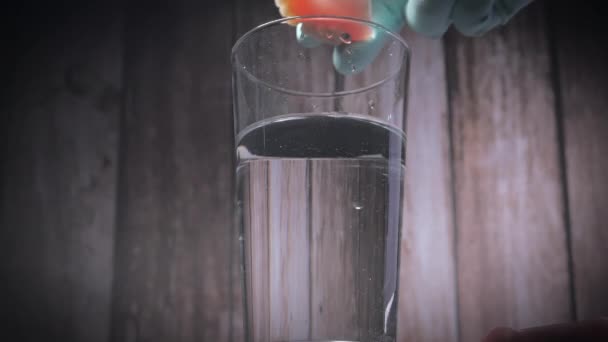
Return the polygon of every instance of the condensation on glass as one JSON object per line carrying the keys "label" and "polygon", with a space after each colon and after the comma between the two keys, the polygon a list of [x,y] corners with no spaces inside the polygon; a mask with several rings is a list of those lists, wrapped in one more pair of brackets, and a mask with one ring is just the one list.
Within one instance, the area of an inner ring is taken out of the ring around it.
{"label": "condensation on glass", "polygon": [[[405,171],[405,109],[407,82],[408,50],[404,41],[397,35],[369,22],[337,17],[304,17],[279,20],[261,26],[244,35],[236,44],[232,53],[234,114],[237,168],[237,211],[241,248],[246,338],[251,342],[298,341],[395,341],[398,288],[399,240],[403,217],[403,183]],[[348,32],[322,31],[317,44],[301,44],[295,39],[298,23],[314,29],[331,27],[370,33],[380,45],[371,65],[344,75],[334,69],[334,53],[346,58],[352,54],[356,64],[357,50],[365,42],[351,41]]]}

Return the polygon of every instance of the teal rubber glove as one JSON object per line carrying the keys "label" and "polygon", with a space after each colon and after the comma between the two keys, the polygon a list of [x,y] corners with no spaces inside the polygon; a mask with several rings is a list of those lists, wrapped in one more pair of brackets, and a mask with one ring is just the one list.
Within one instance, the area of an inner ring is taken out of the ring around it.
{"label": "teal rubber glove", "polygon": [[[509,20],[520,10],[533,0],[371,0],[372,16],[371,20],[395,32],[399,32],[402,28],[406,24],[415,31],[428,37],[437,38],[442,36],[452,24],[460,32],[467,36],[479,36],[496,27],[504,24]],[[351,45],[347,55],[343,46],[335,47],[333,58],[334,65],[339,72],[346,75],[356,73],[361,71],[374,60],[384,45],[382,35],[377,35],[378,38],[363,42],[356,42]],[[297,32],[297,38],[303,46],[312,47],[319,44],[314,38],[307,36],[299,24]]]}

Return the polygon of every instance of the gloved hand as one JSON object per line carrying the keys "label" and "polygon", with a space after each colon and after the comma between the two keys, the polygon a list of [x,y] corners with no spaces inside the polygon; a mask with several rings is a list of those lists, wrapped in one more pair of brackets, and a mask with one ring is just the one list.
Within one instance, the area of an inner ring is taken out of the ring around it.
{"label": "gloved hand", "polygon": [[[399,32],[405,23],[415,31],[427,36],[436,38],[442,36],[452,24],[461,33],[468,36],[479,36],[497,26],[504,24],[532,0],[369,0],[371,4],[371,21],[378,23],[392,31]],[[344,49],[335,48],[333,61],[336,69],[343,74],[351,74],[362,70],[373,61],[383,46],[382,39],[372,39],[372,40],[353,43],[348,58],[349,63],[345,63]],[[305,46],[313,46],[318,43],[315,39],[305,34],[300,24],[297,31],[297,38]],[[277,5],[288,0],[278,0]],[[328,13],[314,13],[321,16]],[[290,15],[301,15],[296,12]]]}
{"label": "gloved hand", "polygon": [[[393,14],[401,17],[415,31],[431,37],[438,37],[444,34],[451,23],[461,33],[468,36],[479,36],[496,27],[505,23],[521,9],[531,2],[531,0],[409,0],[398,0],[403,9],[403,14],[399,13]],[[391,0],[369,0],[373,3],[391,2]],[[383,17],[377,17],[378,23],[384,23],[387,19]],[[395,19],[389,19],[390,23]]]}

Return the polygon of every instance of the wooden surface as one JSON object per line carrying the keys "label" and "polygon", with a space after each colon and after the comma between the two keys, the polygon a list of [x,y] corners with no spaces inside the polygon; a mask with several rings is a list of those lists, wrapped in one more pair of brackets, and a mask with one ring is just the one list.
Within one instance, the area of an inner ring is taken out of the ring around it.
{"label": "wooden surface", "polygon": [[[563,145],[565,157],[565,170],[569,208],[571,242],[576,309],[576,316],[580,319],[587,319],[607,314],[608,302],[608,233],[608,212],[605,207],[608,202],[608,159],[608,95],[607,87],[608,73],[608,48],[594,39],[595,32],[601,31],[602,19],[596,4],[591,5],[575,18],[569,19],[569,9],[565,4],[557,3],[551,9],[552,27],[556,29],[554,42],[557,54],[556,59],[556,76],[559,80],[560,101],[558,106],[563,132]],[[567,29],[567,25],[574,25],[579,28],[575,34]]]}
{"label": "wooden surface", "polygon": [[270,340],[274,341],[297,340],[304,340],[309,336],[311,323],[310,304],[310,249],[309,225],[307,211],[302,209],[308,207],[307,183],[300,180],[307,178],[307,162],[302,160],[297,160],[284,164],[277,160],[273,160],[268,163],[268,230],[269,248],[268,252],[269,270],[269,281],[270,331]]}
{"label": "wooden surface", "polygon": [[537,3],[502,29],[475,40],[465,39],[452,34],[448,39],[448,64],[450,68],[450,104],[452,112],[452,131],[458,270],[460,337],[464,341],[478,341],[494,327],[503,325],[519,328],[562,321],[570,319],[569,282],[563,196],[560,179],[554,95],[551,84],[549,55],[542,4]]}
{"label": "wooden surface", "polygon": [[1,296],[2,340],[38,341],[42,340],[103,342],[107,340],[109,333],[111,286],[112,278],[119,116],[122,100],[122,43],[123,17],[121,8],[106,6],[75,6],[73,16],[57,24],[45,18],[56,13],[53,7],[27,8],[29,12],[17,24],[22,39],[11,52],[18,56],[12,74],[12,97],[6,99],[2,114],[5,125],[2,129],[2,192],[0,222]]}
{"label": "wooden surface", "polygon": [[311,204],[311,251],[312,263],[310,272],[314,277],[311,282],[311,310],[315,311],[311,323],[312,339],[345,338],[356,340],[359,336],[358,324],[358,290],[362,290],[357,278],[358,272],[357,253],[359,245],[359,233],[351,233],[358,230],[358,219],[352,215],[358,195],[356,183],[358,179],[355,166],[346,169],[330,165],[321,161],[314,161],[310,168],[312,184]]}
{"label": "wooden surface", "polygon": [[450,146],[444,48],[441,40],[430,40],[408,31],[404,33],[412,51],[409,93],[408,99],[406,191],[405,196],[404,225],[402,233],[398,335],[401,341],[457,341],[457,322],[453,215],[450,162]]}
{"label": "wooden surface", "polygon": [[[214,341],[243,340],[242,301],[232,210],[233,173],[229,51],[234,39],[255,25],[278,16],[270,0],[215,3],[182,0],[176,3],[142,2],[129,5],[80,5],[65,13],[52,7],[24,8],[18,14],[14,64],[2,93],[2,152],[0,232],[1,317],[6,327],[0,334],[21,341]],[[431,40],[405,32],[413,51],[409,98],[407,191],[400,274],[398,341],[475,341],[497,324],[519,327],[608,314],[608,236],[605,221],[608,202],[607,137],[608,54],[600,33],[601,12],[590,5],[584,21],[573,20],[569,9],[560,4],[539,1],[503,28],[481,38],[466,38],[452,32],[444,40]],[[319,263],[331,251],[320,245],[310,264],[333,269],[340,263]],[[348,317],[341,317],[340,324],[332,326],[322,321],[306,323],[328,330],[349,327]],[[323,214],[315,219],[338,225],[339,217]],[[322,291],[311,294],[314,303],[324,301]],[[349,242],[344,240],[342,255],[348,254]],[[330,283],[320,283],[319,289],[330,289]],[[320,189],[315,196],[331,196]],[[339,301],[350,302],[347,293]],[[260,303],[273,304],[269,297]]]}
{"label": "wooden surface", "polygon": [[112,341],[224,341],[230,338],[231,300],[230,258],[232,233],[232,180],[233,173],[230,104],[230,71],[228,59],[233,34],[231,28],[233,9],[228,2],[210,9],[202,2],[179,1],[170,4],[148,3],[144,12],[138,3],[129,8],[125,42],[125,84],[126,94],[123,117],[117,222],[112,333]]}

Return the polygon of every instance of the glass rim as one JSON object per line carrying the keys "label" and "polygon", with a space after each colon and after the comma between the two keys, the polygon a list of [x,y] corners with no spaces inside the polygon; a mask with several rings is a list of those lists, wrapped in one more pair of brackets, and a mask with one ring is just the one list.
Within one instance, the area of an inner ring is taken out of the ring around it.
{"label": "glass rim", "polygon": [[[401,35],[389,29],[382,25],[372,21],[353,17],[326,15],[308,15],[306,16],[294,16],[281,18],[266,22],[255,27],[249,30],[238,39],[234,44],[231,50],[231,62],[233,71],[242,72],[252,81],[266,86],[279,92],[291,95],[313,97],[337,97],[361,93],[380,86],[385,83],[393,79],[399,75],[404,65],[407,68],[411,54],[409,45]],[[333,19],[359,23],[381,30],[386,33],[399,43],[403,49],[404,53],[403,60],[401,66],[384,78],[369,85],[350,90],[346,90],[337,92],[315,92],[299,91],[280,87],[265,81],[257,77],[247,70],[240,68],[236,68],[236,56],[240,46],[251,36],[260,31],[278,24],[284,24],[290,21],[299,20],[304,20],[306,19]]]}

